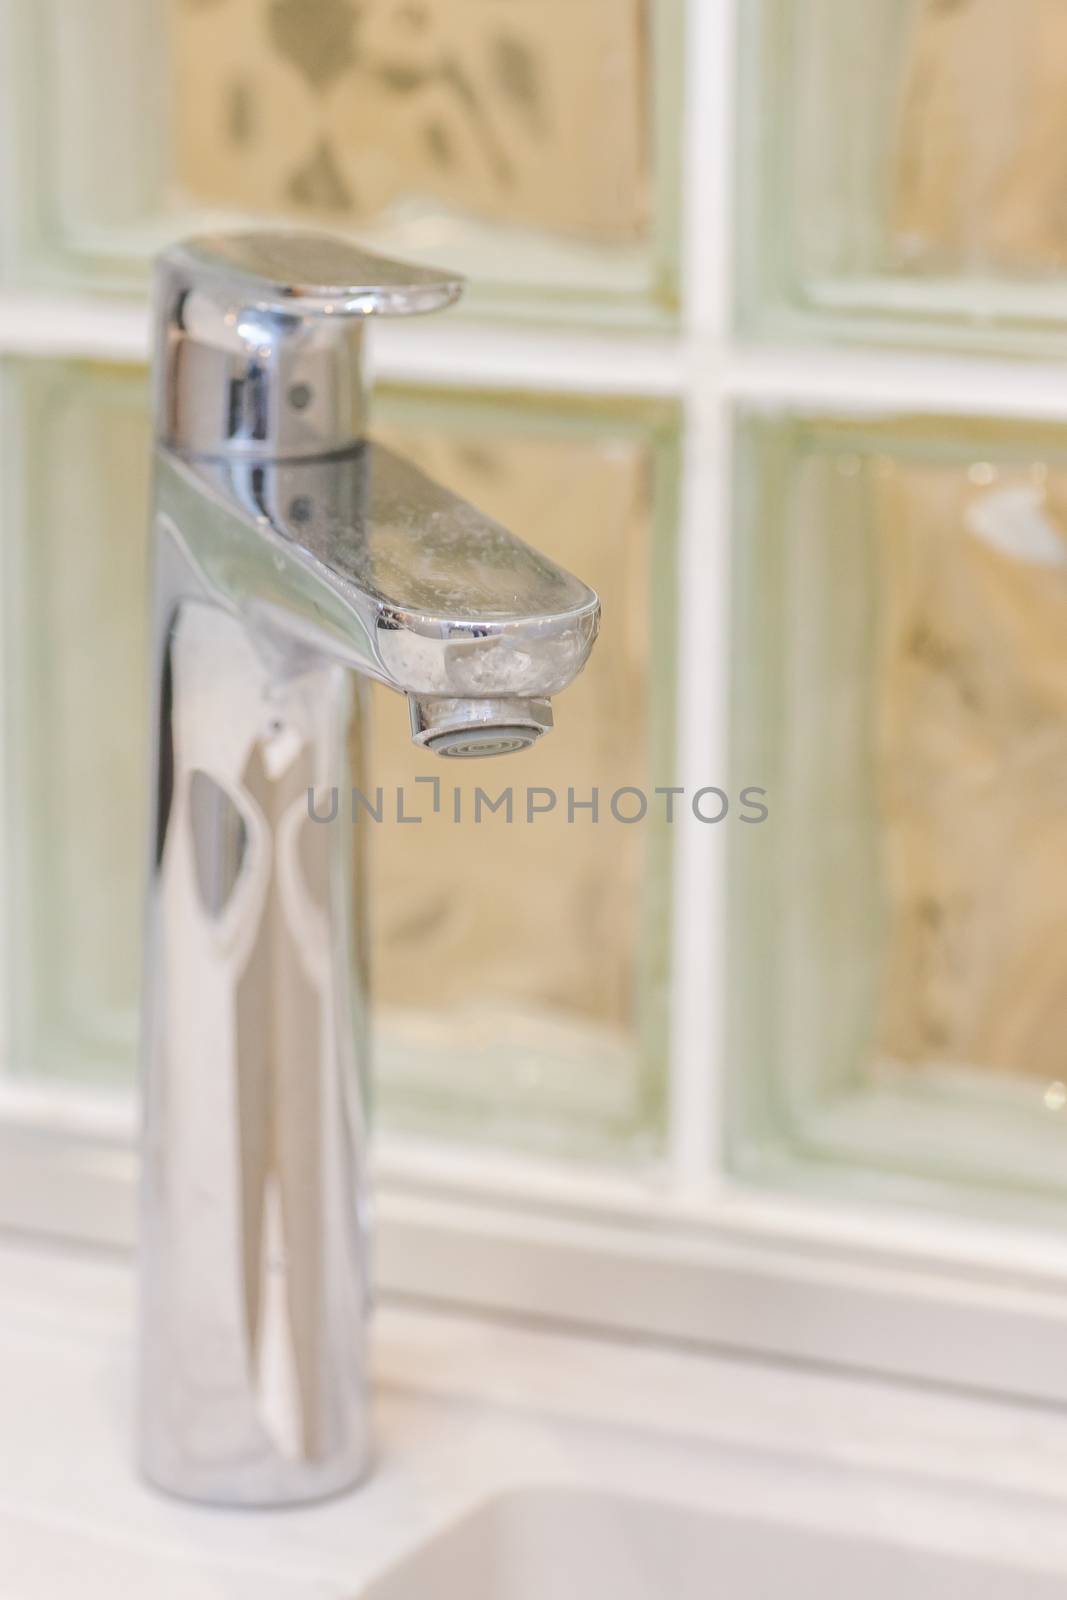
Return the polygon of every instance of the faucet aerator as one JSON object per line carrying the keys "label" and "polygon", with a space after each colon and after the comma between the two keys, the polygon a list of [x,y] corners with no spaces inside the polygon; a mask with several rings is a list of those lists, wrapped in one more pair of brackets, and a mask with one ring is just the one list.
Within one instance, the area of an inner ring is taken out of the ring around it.
{"label": "faucet aerator", "polygon": [[553,727],[551,703],[546,699],[488,698],[419,698],[409,696],[412,737],[415,743],[439,756],[451,758],[473,758],[504,755],[527,749]]}

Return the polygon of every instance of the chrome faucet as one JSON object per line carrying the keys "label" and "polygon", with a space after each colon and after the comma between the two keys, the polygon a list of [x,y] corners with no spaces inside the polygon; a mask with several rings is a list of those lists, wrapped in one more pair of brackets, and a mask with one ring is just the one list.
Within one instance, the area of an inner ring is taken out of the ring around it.
{"label": "chrome faucet", "polygon": [[519,751],[552,727],[550,700],[582,670],[597,635],[599,604],[591,589],[367,436],[362,354],[364,318],[443,309],[462,291],[455,276],[375,257],[325,237],[265,233],[199,238],[168,250],[159,261],[156,292],[153,644],[153,806],[144,1011],[143,1199],[141,1236],[140,1449],[143,1472],[161,1488],[212,1503],[282,1505],[325,1496],[354,1483],[368,1468],[367,936],[358,850],[343,815],[325,827],[317,795],[348,791],[368,678],[406,695],[415,742],[450,759]]}

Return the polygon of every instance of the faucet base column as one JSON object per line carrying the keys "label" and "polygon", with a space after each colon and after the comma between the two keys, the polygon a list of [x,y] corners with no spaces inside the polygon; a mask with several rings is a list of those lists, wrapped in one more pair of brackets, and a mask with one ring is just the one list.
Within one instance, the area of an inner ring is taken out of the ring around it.
{"label": "faucet base column", "polygon": [[[188,594],[161,628],[157,851],[152,873],[146,996],[144,1169],[142,1230],[141,1463],[147,1477],[164,1490],[217,1504],[284,1505],[337,1493],[364,1475],[369,1455],[366,1332],[368,1301],[363,1017],[349,832],[342,817],[317,822],[308,792],[323,786],[345,793],[345,756],[354,687],[342,667],[303,660],[289,674],[273,640],[256,636],[232,611]],[[160,573],[164,579],[180,553],[162,528]]]}

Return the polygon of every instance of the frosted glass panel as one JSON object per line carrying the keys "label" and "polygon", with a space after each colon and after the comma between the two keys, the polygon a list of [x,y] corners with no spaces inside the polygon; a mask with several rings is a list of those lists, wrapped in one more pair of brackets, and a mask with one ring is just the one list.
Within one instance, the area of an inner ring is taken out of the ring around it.
{"label": "frosted glass panel", "polygon": [[739,660],[750,664],[736,690],[737,761],[768,786],[775,802],[760,839],[738,841],[736,909],[746,936],[737,968],[746,985],[739,1009],[739,1160],[758,1163],[830,1159],[982,1186],[1061,1191],[1067,1098],[1067,653],[1067,431],[920,420],[878,426],[800,419],[747,423],[740,465],[743,530]]}
{"label": "frosted glass panel", "polygon": [[[594,664],[557,706],[557,729],[534,752],[493,763],[434,763],[411,744],[403,700],[376,692],[362,788],[388,796],[382,822],[355,823],[370,869],[380,1027],[378,1077],[381,1116],[401,1126],[564,1150],[647,1148],[657,1140],[665,1065],[668,849],[665,827],[567,818],[567,788],[580,800],[627,785],[650,787],[669,759],[673,669],[669,650],[676,442],[673,408],[389,391],[379,396],[377,433],[601,587],[609,618]],[[9,361],[3,368],[3,693],[8,1042],[6,1068],[20,1075],[128,1082],[135,1067],[146,761],[145,583],[148,464],[147,386],[141,371],[88,364]],[[539,787],[560,796],[554,813],[526,821],[526,794]],[[509,784],[514,790],[514,821],[475,799],[478,787],[492,800]],[[422,824],[396,823],[396,788]],[[433,815],[425,775],[441,779],[442,811]]]}
{"label": "frosted glass panel", "polygon": [[742,142],[746,313],[748,318],[783,330],[799,319],[826,319],[827,328],[854,335],[957,342],[1047,349],[1039,328],[1067,325],[1065,179],[1067,175],[1067,11],[1059,0],[868,0],[845,6],[834,0],[759,0],[743,8],[746,66]]}
{"label": "frosted glass panel", "polygon": [[475,300],[531,314],[620,316],[642,320],[669,315],[672,302],[679,8],[677,0],[587,0],[579,7],[553,0],[274,0],[99,0],[88,10],[76,0],[20,0],[10,20],[21,203],[11,222],[13,268],[22,278],[57,277],[124,286],[142,281],[146,256],[165,239],[207,226],[261,219],[350,230],[380,249],[440,260],[472,277]]}

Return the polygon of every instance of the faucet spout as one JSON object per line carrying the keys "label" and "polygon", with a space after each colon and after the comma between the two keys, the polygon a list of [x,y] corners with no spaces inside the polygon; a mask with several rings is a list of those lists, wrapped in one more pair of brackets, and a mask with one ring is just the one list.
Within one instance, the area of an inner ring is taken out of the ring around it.
{"label": "faucet spout", "polygon": [[366,682],[375,679],[407,698],[415,743],[450,759],[522,750],[552,727],[551,701],[583,670],[597,635],[600,603],[588,586],[365,434],[360,319],[445,305],[459,292],[453,277],[368,257],[333,241],[258,235],[193,242],[165,255],[159,272],[158,431],[153,500],[153,806],[143,1011],[144,1109],[141,1240],[140,1441],[142,1469],[161,1488],[212,1503],[285,1505],[320,1497],[354,1484],[369,1464],[367,1318],[370,1301],[368,1174],[368,943],[361,856],[336,806],[358,766]]}
{"label": "faucet spout", "polygon": [[[193,530],[185,537],[189,553],[211,589],[246,617],[420,701],[542,700],[567,688],[588,660],[599,626],[599,602],[594,590],[389,449],[364,439],[342,453],[292,462],[180,457],[161,451],[158,475],[161,502],[174,510],[173,520]],[[212,505],[212,519],[186,513],[201,502]],[[420,713],[412,734],[420,736],[428,719]],[[552,724],[542,717],[529,724],[541,731]]]}

